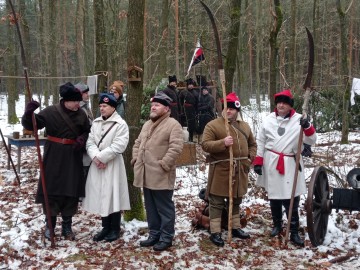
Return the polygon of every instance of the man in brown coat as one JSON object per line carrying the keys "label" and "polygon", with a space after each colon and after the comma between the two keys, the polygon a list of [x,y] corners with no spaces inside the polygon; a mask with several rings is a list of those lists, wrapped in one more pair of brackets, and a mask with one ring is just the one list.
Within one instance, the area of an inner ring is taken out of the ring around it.
{"label": "man in brown coat", "polygon": [[251,237],[241,229],[240,223],[239,206],[242,200],[242,197],[246,194],[248,185],[248,175],[251,164],[256,155],[256,151],[257,147],[255,139],[248,124],[242,120],[239,113],[240,107],[239,99],[234,92],[226,96],[227,108],[222,114],[226,113],[228,117],[230,136],[227,136],[223,117],[218,118],[208,123],[204,130],[202,141],[202,147],[205,152],[209,153],[209,161],[210,161],[208,178],[207,193],[209,204],[210,229],[211,233],[210,239],[216,246],[224,246],[224,242],[221,235],[221,215],[224,207],[227,207],[225,200],[228,201],[229,193],[229,147],[232,147],[234,160],[233,193],[232,236],[244,239]]}
{"label": "man in brown coat", "polygon": [[143,188],[149,232],[148,239],[140,242],[140,246],[145,247],[153,246],[154,251],[162,251],[172,246],[172,242],[175,232],[175,207],[172,199],[176,175],[176,167],[175,163],[181,152],[183,147],[183,135],[182,128],[179,122],[170,117],[170,104],[172,101],[165,93],[159,92],[151,99],[151,106],[150,119],[144,125],[132,149],[132,158],[131,162],[134,167],[134,186]]}

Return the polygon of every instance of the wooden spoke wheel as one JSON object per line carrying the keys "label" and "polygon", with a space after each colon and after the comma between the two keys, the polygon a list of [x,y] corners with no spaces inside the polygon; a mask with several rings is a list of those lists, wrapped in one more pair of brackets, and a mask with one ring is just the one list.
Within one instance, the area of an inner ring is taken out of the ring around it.
{"label": "wooden spoke wheel", "polygon": [[322,244],[324,240],[327,231],[328,219],[332,209],[332,204],[330,198],[329,181],[328,183],[327,169],[321,166],[315,168],[312,174],[310,182],[308,189],[308,193],[306,205],[307,217],[307,225],[309,237],[312,245],[317,246]]}

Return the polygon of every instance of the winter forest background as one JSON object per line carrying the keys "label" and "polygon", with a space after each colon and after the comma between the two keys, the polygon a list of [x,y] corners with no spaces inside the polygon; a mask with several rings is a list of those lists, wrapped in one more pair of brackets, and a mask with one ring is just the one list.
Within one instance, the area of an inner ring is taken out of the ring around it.
{"label": "winter forest background", "polygon": [[[37,157],[34,148],[25,148],[21,188],[15,185],[14,173],[6,169],[7,155],[2,146],[0,153],[0,194],[1,200],[0,225],[0,266],[7,268],[41,268],[98,269],[112,269],[119,266],[125,269],[204,269],[255,269],[346,269],[358,261],[360,213],[344,211],[331,215],[327,237],[324,244],[318,248],[312,247],[306,232],[306,217],[303,209],[301,224],[307,248],[300,250],[294,248],[280,249],[279,239],[269,239],[267,232],[271,225],[269,209],[264,193],[252,184],[244,204],[249,226],[245,227],[254,237],[246,242],[235,242],[219,250],[209,243],[206,231],[189,232],[194,209],[200,204],[197,193],[206,183],[206,166],[197,143],[198,164],[179,168],[175,197],[177,213],[177,234],[173,250],[160,256],[138,248],[138,241],[147,233],[141,226],[146,226],[141,194],[131,183],[133,177],[130,164],[131,146],[124,153],[131,197],[132,210],[125,213],[124,236],[116,245],[105,243],[95,246],[91,240],[94,228],[100,227],[100,221],[82,210],[76,218],[77,242],[59,241],[56,251],[45,248],[42,237],[43,217],[39,206],[33,204],[33,195],[38,177]],[[183,82],[198,40],[202,44],[205,59],[190,70],[190,77],[203,74],[209,82],[217,84],[217,98],[222,95],[218,72],[218,61],[213,30],[208,16],[198,0],[68,0],[56,1],[34,0],[12,0],[19,22],[28,70],[31,94],[44,107],[59,101],[58,86],[68,81],[75,83],[86,80],[88,76],[99,75],[98,92],[103,92],[116,79],[126,83],[127,109],[125,119],[130,128],[129,146],[133,145],[143,122],[147,117],[149,96],[157,89],[165,87],[168,75],[175,75]],[[204,0],[214,15],[220,38],[226,79],[226,93],[234,91],[240,96],[243,116],[251,125],[255,133],[264,116],[274,109],[271,96],[285,88],[290,88],[295,95],[295,109],[301,113],[303,85],[307,74],[309,51],[305,26],[312,32],[315,47],[314,72],[312,78],[312,94],[310,100],[310,115],[319,135],[313,158],[306,160],[307,182],[314,167],[324,165],[344,178],[349,170],[359,166],[359,151],[360,97],[355,95],[355,105],[349,104],[352,80],[360,77],[360,16],[360,1],[348,0]],[[24,79],[24,70],[19,41],[8,0],[0,0],[0,58],[1,130],[7,132],[21,129],[20,117],[29,98]],[[129,79],[129,69],[135,66],[139,71],[137,80]],[[98,96],[92,95],[92,109],[96,111]],[[256,176],[252,172],[249,179],[253,183]],[[347,266],[335,264],[347,260]]]}

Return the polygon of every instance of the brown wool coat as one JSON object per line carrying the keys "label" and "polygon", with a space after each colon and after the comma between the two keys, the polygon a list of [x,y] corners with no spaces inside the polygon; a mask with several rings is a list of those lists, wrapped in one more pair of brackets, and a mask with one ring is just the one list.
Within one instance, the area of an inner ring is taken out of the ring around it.
{"label": "brown wool coat", "polygon": [[[229,194],[229,150],[224,143],[224,138],[227,136],[223,118],[221,117],[208,123],[204,130],[202,141],[202,147],[205,152],[209,153],[208,159],[210,163],[209,168],[207,191],[207,195],[210,194],[227,197]],[[229,131],[234,140],[233,146],[233,152],[234,160],[237,158],[244,158],[237,162],[235,181],[233,188],[233,197],[236,198],[241,197],[246,194],[248,186],[248,174],[252,160],[255,159],[257,147],[256,141],[248,124],[238,117],[238,121],[234,124],[244,132],[241,132],[229,124]]]}
{"label": "brown wool coat", "polygon": [[142,188],[143,187],[156,190],[170,190],[174,189],[176,174],[176,167],[175,163],[182,151],[183,147],[183,133],[181,125],[174,118],[170,118],[170,112],[168,112],[154,123],[150,120],[145,123],[139,135],[134,144],[132,151],[132,160],[131,162],[134,166],[134,186]]}

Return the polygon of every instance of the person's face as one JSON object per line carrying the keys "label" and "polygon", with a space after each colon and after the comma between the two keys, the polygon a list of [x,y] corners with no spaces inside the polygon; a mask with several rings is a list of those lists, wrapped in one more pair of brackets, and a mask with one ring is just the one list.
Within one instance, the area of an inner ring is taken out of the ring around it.
{"label": "person's face", "polygon": [[227,108],[227,112],[226,110],[227,116],[229,121],[232,122],[236,120],[237,118],[238,112],[239,111],[233,108]]}
{"label": "person's face", "polygon": [[161,117],[162,116],[169,111],[169,107],[157,102],[152,102],[151,105],[150,115],[150,119],[153,121],[155,121]]}
{"label": "person's face", "polygon": [[188,87],[189,90],[191,90],[195,87],[194,86],[193,84],[189,84]]}
{"label": "person's face", "polygon": [[118,91],[117,91],[115,87],[114,86],[111,90],[110,88],[110,93],[113,93],[117,101],[119,99],[120,95]]}
{"label": "person's face", "polygon": [[65,107],[69,110],[73,111],[77,111],[80,107],[80,101],[65,101],[64,104]]}
{"label": "person's face", "polygon": [[208,90],[207,89],[203,89],[202,92],[203,95],[207,95],[208,94]]}
{"label": "person's face", "polygon": [[170,82],[169,85],[177,87],[175,86],[177,86],[177,82],[173,81],[174,82]]}
{"label": "person's face", "polygon": [[100,113],[103,117],[107,118],[112,115],[115,110],[115,108],[107,104],[103,103],[99,104]]}
{"label": "person's face", "polygon": [[278,114],[278,115],[283,117],[287,115],[290,111],[291,110],[291,106],[289,104],[282,102],[278,102],[276,105],[277,110]]}
{"label": "person's face", "polygon": [[86,102],[89,101],[89,91],[82,93],[82,100]]}

